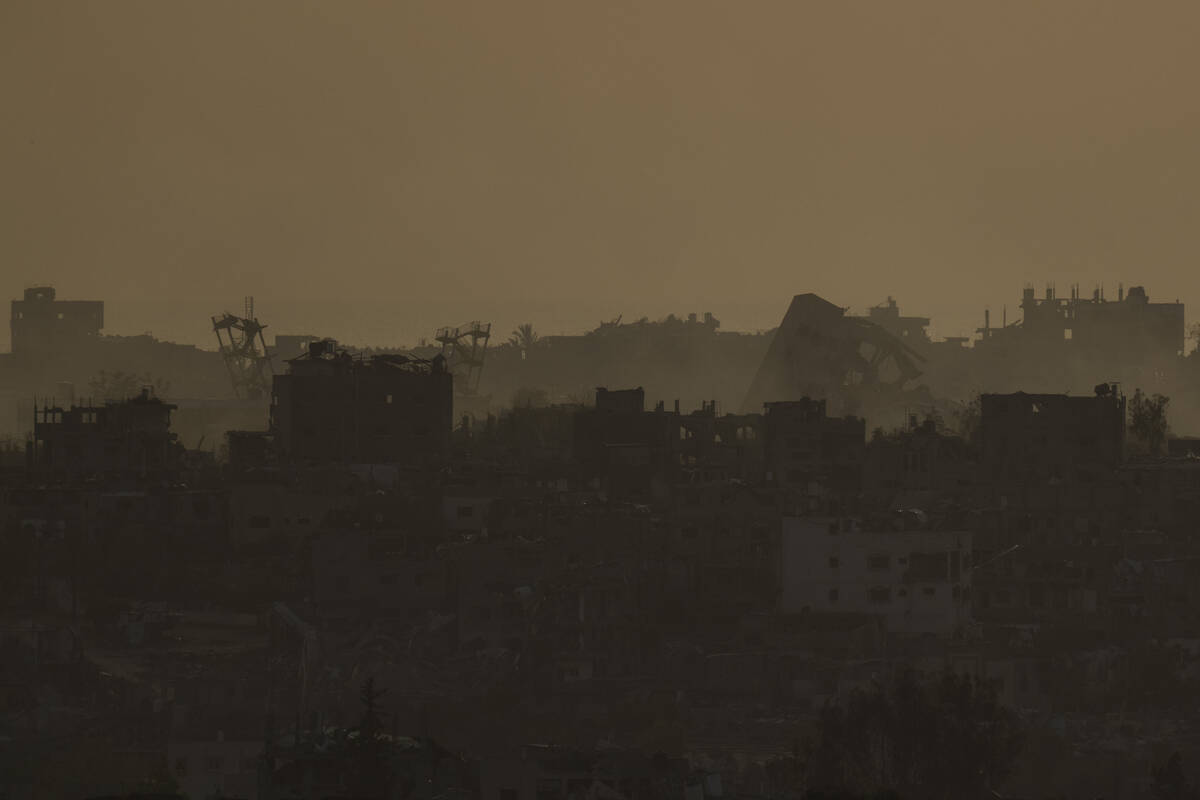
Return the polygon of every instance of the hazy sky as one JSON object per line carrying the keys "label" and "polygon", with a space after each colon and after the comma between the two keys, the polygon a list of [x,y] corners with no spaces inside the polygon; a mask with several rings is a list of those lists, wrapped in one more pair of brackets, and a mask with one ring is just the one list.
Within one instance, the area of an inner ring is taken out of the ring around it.
{"label": "hazy sky", "polygon": [[506,332],[527,319],[543,332],[584,330],[604,319],[713,310],[727,328],[767,328],[779,322],[791,295],[811,290],[858,310],[894,294],[906,310],[933,316],[939,334],[966,332],[1019,297],[1022,283],[1145,284],[1152,297],[1200,304],[1200,114],[1200,3],[1014,2],[790,2],[435,0],[425,3],[279,0],[91,2],[3,0],[0,14],[0,291],[15,298],[26,285],[50,281],[64,298],[107,300],[108,333],[141,333],[209,344],[208,316],[253,294],[269,332],[316,332],[359,343],[407,343],[443,324],[483,318]]}

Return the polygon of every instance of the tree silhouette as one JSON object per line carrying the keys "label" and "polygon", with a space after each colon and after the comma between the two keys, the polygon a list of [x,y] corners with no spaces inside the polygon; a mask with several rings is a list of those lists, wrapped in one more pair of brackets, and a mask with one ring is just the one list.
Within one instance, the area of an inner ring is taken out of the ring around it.
{"label": "tree silhouette", "polygon": [[844,703],[826,708],[819,722],[819,734],[810,758],[810,790],[836,796],[838,792],[861,796],[891,790],[904,797],[947,798],[977,798],[1008,773],[1019,751],[1022,737],[1017,717],[1001,706],[991,685],[949,671],[932,683],[919,683],[911,671],[903,671],[889,686],[879,685],[852,693]]}
{"label": "tree silhouette", "polygon": [[527,351],[535,346],[541,338],[534,330],[532,323],[522,323],[510,334],[509,343],[525,351]]}
{"label": "tree silhouette", "polygon": [[1129,402],[1129,432],[1136,444],[1152,455],[1160,454],[1169,433],[1166,412],[1170,399],[1162,394],[1145,395],[1139,387]]}
{"label": "tree silhouette", "polygon": [[379,701],[387,690],[377,690],[373,677],[368,677],[360,690],[360,700],[363,706],[363,715],[360,722],[356,742],[357,755],[355,773],[356,792],[363,797],[386,797],[390,776],[385,762],[382,712]]}
{"label": "tree silhouette", "polygon": [[1190,784],[1183,769],[1181,755],[1174,751],[1164,764],[1154,770],[1152,788],[1152,797],[1156,800],[1190,800],[1198,795],[1195,790]]}

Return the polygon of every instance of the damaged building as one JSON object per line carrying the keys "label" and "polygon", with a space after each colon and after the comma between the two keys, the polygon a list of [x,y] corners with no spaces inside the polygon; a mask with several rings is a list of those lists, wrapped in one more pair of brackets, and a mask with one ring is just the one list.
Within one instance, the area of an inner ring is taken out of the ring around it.
{"label": "damaged building", "polygon": [[453,414],[453,379],[440,359],[422,363],[402,356],[380,355],[362,359],[323,341],[310,344],[308,353],[289,360],[287,374],[273,376],[271,426],[278,449],[288,458],[309,462],[382,463],[429,465],[447,457],[449,451]]}

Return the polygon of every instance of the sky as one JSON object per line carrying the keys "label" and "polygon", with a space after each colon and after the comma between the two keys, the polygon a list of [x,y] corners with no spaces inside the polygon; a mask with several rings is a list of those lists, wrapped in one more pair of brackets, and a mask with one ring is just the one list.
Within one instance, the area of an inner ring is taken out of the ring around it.
{"label": "sky", "polygon": [[812,291],[859,313],[893,295],[905,312],[933,317],[937,335],[967,334],[1007,306],[1012,321],[1023,284],[1092,287],[1144,284],[1152,298],[1200,305],[1200,92],[1200,4],[1061,0],[853,2],[565,1],[163,0],[4,0],[0,10],[0,291],[16,298],[27,285],[54,284],[63,299],[105,299],[108,331],[212,345],[210,317],[252,296],[270,333],[313,333],[363,345],[411,344],[443,325],[482,319],[503,335],[525,321],[543,333],[582,332],[604,320],[712,311],[726,329],[763,330],[778,324],[792,295]]}

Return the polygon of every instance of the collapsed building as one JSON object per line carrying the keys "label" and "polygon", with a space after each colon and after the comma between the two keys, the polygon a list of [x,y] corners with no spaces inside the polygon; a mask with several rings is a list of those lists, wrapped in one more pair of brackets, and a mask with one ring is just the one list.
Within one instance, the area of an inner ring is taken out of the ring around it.
{"label": "collapsed building", "polygon": [[110,474],[142,476],[169,474],[179,459],[181,447],[171,429],[170,415],[176,407],[144,391],[138,396],[127,401],[92,405],[61,407],[42,406],[37,409],[31,460],[34,470],[67,479],[100,474]]}
{"label": "collapsed building", "polygon": [[812,293],[794,297],[770,344],[749,388],[743,408],[756,408],[767,402],[797,400],[803,397],[826,398],[836,414],[877,415],[902,407],[909,395],[909,385],[923,374],[919,366],[925,359],[902,340],[871,320],[846,315],[845,310]]}
{"label": "collapsed building", "polygon": [[423,363],[398,355],[378,355],[363,359],[324,341],[311,343],[307,354],[288,360],[288,372],[273,377],[271,427],[278,450],[287,457],[301,461],[346,463],[426,465],[445,459],[449,452],[453,413],[453,380],[442,358]]}

